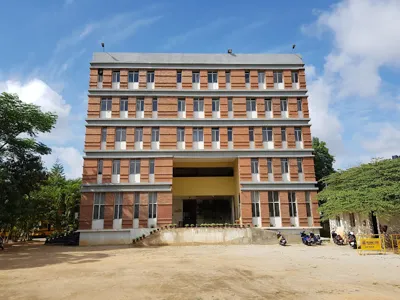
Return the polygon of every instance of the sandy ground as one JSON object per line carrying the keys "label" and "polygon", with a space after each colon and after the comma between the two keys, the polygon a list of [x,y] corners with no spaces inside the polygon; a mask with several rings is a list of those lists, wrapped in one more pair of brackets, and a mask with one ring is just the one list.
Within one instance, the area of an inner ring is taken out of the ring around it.
{"label": "sandy ground", "polygon": [[13,246],[0,253],[0,299],[94,299],[98,300],[137,299],[271,299],[400,299],[400,254],[360,256],[348,246],[341,247],[330,245],[318,247],[308,247],[301,245],[294,245],[286,247],[249,245],[245,246],[198,246],[143,248],[122,247],[63,247],[32,244],[21,246]]}

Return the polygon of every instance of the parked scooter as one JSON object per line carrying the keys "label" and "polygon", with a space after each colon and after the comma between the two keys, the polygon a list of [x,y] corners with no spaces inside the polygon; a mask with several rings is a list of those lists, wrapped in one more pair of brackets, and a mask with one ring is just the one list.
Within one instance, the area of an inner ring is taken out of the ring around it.
{"label": "parked scooter", "polygon": [[308,245],[306,246],[310,246],[312,245],[312,241],[309,235],[306,234],[304,230],[303,232],[300,233],[303,244]]}
{"label": "parked scooter", "polygon": [[319,235],[316,235],[312,232],[310,232],[310,237],[313,243],[317,245],[321,245],[322,243],[322,241]]}
{"label": "parked scooter", "polygon": [[350,231],[348,234],[348,242],[350,246],[354,249],[357,249],[357,245],[355,233]]}
{"label": "parked scooter", "polygon": [[338,245],[344,245],[344,241],[342,237],[334,231],[332,231],[331,236],[332,234],[332,238],[335,244]]}
{"label": "parked scooter", "polygon": [[278,231],[277,233],[277,237],[280,245],[283,246],[285,246],[287,243],[287,241],[283,235]]}

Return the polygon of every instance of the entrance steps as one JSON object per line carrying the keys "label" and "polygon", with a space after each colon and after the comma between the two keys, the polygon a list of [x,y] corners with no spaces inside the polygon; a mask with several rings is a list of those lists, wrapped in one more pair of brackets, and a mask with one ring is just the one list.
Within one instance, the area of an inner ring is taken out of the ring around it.
{"label": "entrance steps", "polygon": [[265,245],[277,244],[276,232],[274,231],[258,228],[191,228],[171,228],[160,230],[155,230],[150,234],[141,238],[140,241],[136,239],[133,241],[135,246],[146,246],[183,245],[205,245],[209,244],[240,245],[252,244]]}

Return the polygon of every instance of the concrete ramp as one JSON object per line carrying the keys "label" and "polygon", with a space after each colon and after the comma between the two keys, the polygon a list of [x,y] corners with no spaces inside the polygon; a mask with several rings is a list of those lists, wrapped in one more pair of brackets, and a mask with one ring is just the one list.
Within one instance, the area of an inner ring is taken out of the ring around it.
{"label": "concrete ramp", "polygon": [[248,244],[269,245],[278,243],[275,232],[258,228],[178,228],[174,229],[165,229],[154,233],[148,236],[139,242],[134,244],[138,246],[152,246],[175,245],[194,245],[217,244],[221,244],[244,245]]}

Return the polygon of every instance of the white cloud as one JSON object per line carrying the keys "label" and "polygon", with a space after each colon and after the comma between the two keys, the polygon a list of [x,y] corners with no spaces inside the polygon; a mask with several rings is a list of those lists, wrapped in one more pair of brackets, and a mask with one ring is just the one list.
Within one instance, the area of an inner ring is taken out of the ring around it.
{"label": "white cloud", "polygon": [[39,137],[44,140],[62,144],[73,138],[74,138],[69,121],[71,110],[71,106],[67,104],[63,97],[51,88],[44,82],[38,79],[34,79],[27,82],[13,81],[9,80],[4,82],[0,82],[0,90],[5,92],[18,94],[20,99],[25,102],[34,104],[40,106],[43,111],[56,113],[58,116],[57,122],[55,128],[49,133],[41,134]]}
{"label": "white cloud", "polygon": [[[328,145],[338,157],[338,161],[345,161],[349,159],[343,149],[342,135],[343,131],[341,120],[347,123],[352,122],[361,126],[357,128],[346,128],[347,134],[363,130],[363,121],[367,123],[371,119],[355,109],[362,109],[376,114],[377,109],[393,110],[399,107],[392,96],[382,88],[385,82],[381,76],[380,69],[384,67],[398,68],[400,64],[400,33],[398,29],[400,25],[400,1],[394,0],[343,0],[326,11],[317,13],[317,20],[312,24],[302,28],[304,33],[321,37],[326,33],[333,38],[333,47],[327,56],[322,74],[316,75],[315,68],[306,68],[308,83],[313,134],[327,141]],[[395,143],[400,143],[397,139],[397,125],[388,122],[375,136],[367,142],[362,142],[363,138],[358,141],[360,147],[366,153],[359,153],[359,158],[365,161],[366,157],[387,156],[394,150]],[[389,139],[391,134],[395,142]],[[358,135],[363,137],[363,132]]]}
{"label": "white cloud", "polygon": [[53,147],[50,155],[43,156],[43,160],[47,168],[52,168],[50,167],[56,162],[57,158],[64,167],[66,178],[78,178],[82,176],[83,164],[83,160],[82,155],[76,148],[70,147]]}
{"label": "white cloud", "polygon": [[376,157],[390,157],[393,155],[400,155],[400,125],[396,126],[388,122],[384,122],[382,123],[376,123],[370,124],[370,128],[369,133],[370,138],[363,137],[362,146]]}

